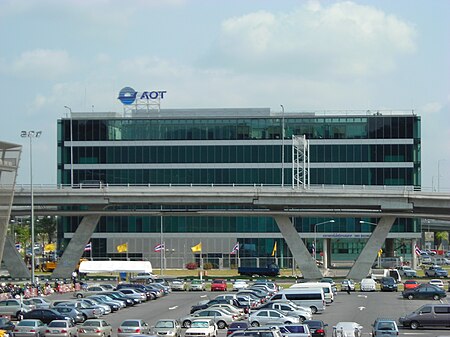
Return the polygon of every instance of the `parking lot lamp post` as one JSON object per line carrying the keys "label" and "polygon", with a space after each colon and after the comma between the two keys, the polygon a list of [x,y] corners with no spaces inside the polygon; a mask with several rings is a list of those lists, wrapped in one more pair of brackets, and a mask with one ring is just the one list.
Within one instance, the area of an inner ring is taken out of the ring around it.
{"label": "parking lot lamp post", "polygon": [[315,224],[314,227],[314,260],[316,260],[317,244],[317,226],[330,223],[334,223],[336,221],[333,219],[331,220],[330,220]]}
{"label": "parking lot lamp post", "polygon": [[34,204],[33,181],[33,169],[32,162],[33,164],[32,157],[32,142],[33,138],[38,138],[42,135],[42,131],[21,131],[21,138],[29,138],[30,146],[30,183],[31,205],[31,283],[33,284],[35,280],[35,255],[34,246],[35,242],[34,214]]}

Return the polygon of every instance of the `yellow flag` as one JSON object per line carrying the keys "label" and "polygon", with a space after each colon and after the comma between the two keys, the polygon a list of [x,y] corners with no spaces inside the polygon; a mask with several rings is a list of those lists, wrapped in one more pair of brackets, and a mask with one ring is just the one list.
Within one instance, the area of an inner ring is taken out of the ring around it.
{"label": "yellow flag", "polygon": [[129,251],[128,250],[128,243],[125,243],[117,246],[117,251],[120,253]]}
{"label": "yellow flag", "polygon": [[56,249],[56,243],[49,243],[51,244],[46,244],[44,247],[44,252],[46,252],[55,251]]}
{"label": "yellow flag", "polygon": [[277,249],[277,241],[275,241],[271,256],[275,256]]}
{"label": "yellow flag", "polygon": [[381,256],[383,252],[384,251],[380,248],[378,252],[378,257],[382,257]]}
{"label": "yellow flag", "polygon": [[202,244],[200,241],[200,243],[192,247],[191,248],[191,249],[193,253],[197,252],[201,252],[202,250]]}

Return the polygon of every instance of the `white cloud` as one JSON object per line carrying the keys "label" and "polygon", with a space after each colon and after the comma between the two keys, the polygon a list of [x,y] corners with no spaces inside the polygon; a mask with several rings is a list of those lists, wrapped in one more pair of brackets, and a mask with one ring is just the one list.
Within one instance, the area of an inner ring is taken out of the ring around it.
{"label": "white cloud", "polygon": [[421,109],[422,112],[426,114],[429,114],[438,112],[442,110],[443,106],[440,102],[428,102],[430,103],[426,103]]}
{"label": "white cloud", "polygon": [[275,14],[263,11],[259,11],[238,17],[233,17],[223,22],[218,50],[215,51],[218,63],[240,71],[264,70],[268,72],[282,72],[295,75],[301,74],[307,75],[312,72],[316,75],[358,76],[375,75],[392,70],[403,56],[414,51],[416,47],[414,26],[374,8],[349,2],[339,2],[323,8],[318,2],[310,3],[292,12]]}
{"label": "white cloud", "polygon": [[23,52],[12,64],[12,72],[24,77],[34,78],[49,79],[57,78],[70,72],[73,70],[73,62],[71,61],[67,52],[62,50],[38,49]]}

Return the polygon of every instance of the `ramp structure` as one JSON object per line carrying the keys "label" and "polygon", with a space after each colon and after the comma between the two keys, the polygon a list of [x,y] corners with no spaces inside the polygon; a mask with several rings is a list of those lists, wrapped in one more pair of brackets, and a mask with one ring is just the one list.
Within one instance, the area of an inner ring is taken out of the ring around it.
{"label": "ramp structure", "polygon": [[13,200],[14,195],[14,191],[22,147],[21,145],[0,141],[0,260],[4,262],[9,272],[11,277],[26,278],[30,278],[30,273],[19,253],[17,251],[14,244],[11,240],[11,238],[7,238],[7,234]]}

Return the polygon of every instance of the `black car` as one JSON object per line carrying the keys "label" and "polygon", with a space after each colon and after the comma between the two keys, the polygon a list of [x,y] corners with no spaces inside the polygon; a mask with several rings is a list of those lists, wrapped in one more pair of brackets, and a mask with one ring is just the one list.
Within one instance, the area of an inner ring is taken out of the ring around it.
{"label": "black car", "polygon": [[327,324],[320,320],[306,320],[302,323],[308,325],[309,329],[311,333],[311,337],[323,337],[327,336],[326,331]]}
{"label": "black car", "polygon": [[380,282],[380,287],[381,291],[396,291],[398,290],[398,286],[395,279],[392,277],[382,277],[381,281]]}
{"label": "black car", "polygon": [[64,314],[62,314],[57,311],[53,309],[35,309],[30,311],[23,314],[23,319],[38,319],[42,321],[43,323],[47,324],[54,320],[69,320],[75,323],[73,319],[69,316]]}
{"label": "black car", "polygon": [[8,319],[4,317],[0,317],[0,330],[4,330],[7,331],[10,336],[12,336],[12,332],[14,329],[15,325]]}
{"label": "black car", "polygon": [[439,288],[436,286],[428,284],[422,284],[417,287],[413,289],[409,289],[402,292],[402,296],[405,298],[412,300],[413,299],[429,299],[438,300],[447,296],[444,290]]}
{"label": "black car", "polygon": [[231,335],[233,332],[238,331],[246,330],[249,326],[249,325],[247,322],[243,321],[236,321],[229,324],[226,335]]}

